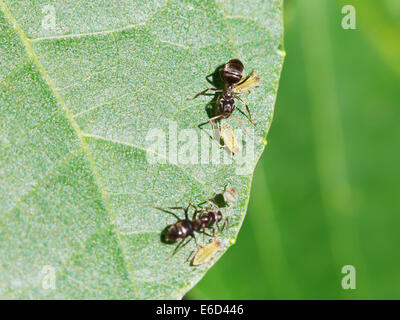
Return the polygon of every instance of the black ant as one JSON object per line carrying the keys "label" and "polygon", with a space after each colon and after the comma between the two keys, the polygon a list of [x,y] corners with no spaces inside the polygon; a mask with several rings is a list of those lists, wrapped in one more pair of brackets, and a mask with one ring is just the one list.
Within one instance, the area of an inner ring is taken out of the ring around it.
{"label": "black ant", "polygon": [[[202,233],[204,235],[215,237],[215,231],[214,224],[218,227],[218,223],[224,218],[220,209],[216,204],[209,200],[208,201],[211,207],[202,208],[200,209],[195,206],[189,201],[189,205],[186,207],[168,207],[165,209],[178,210],[183,210],[185,215],[185,219],[180,219],[175,223],[167,227],[164,231],[163,240],[167,243],[174,243],[179,242],[171,257],[180,249],[187,245],[193,238],[197,244],[194,232]],[[193,217],[190,220],[188,213],[190,207],[194,209]],[[212,235],[206,233],[207,228],[208,229],[212,230]],[[226,217],[225,221],[225,225],[228,229],[228,220]],[[154,207],[162,210],[165,208]],[[184,243],[185,239],[189,237],[190,238]]]}
{"label": "black ant", "polygon": [[223,93],[218,96],[216,103],[216,109],[218,109],[220,114],[209,119],[210,123],[211,122],[220,118],[229,118],[232,114],[236,107],[234,98],[242,102],[245,106],[249,116],[249,120],[255,127],[256,125],[251,118],[251,113],[247,103],[242,100],[239,95],[258,85],[260,81],[259,77],[253,75],[253,72],[244,79],[243,76],[244,67],[241,61],[237,59],[232,59],[225,64],[224,67],[219,69],[220,76],[225,85],[225,89],[208,88],[197,94],[192,98],[188,98],[188,100],[192,100],[205,93],[210,90],[212,90],[217,93]]}

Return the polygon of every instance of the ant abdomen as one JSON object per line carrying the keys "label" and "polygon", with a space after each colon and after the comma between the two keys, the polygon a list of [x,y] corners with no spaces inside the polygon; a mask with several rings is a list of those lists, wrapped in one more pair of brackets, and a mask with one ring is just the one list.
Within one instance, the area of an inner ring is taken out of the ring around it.
{"label": "ant abdomen", "polygon": [[164,241],[167,243],[174,243],[182,240],[188,237],[189,236],[193,235],[193,225],[190,221],[184,220],[180,220],[174,224],[167,227],[166,231],[164,235]]}
{"label": "ant abdomen", "polygon": [[234,84],[238,82],[242,79],[243,75],[244,67],[241,61],[237,59],[232,59],[225,64],[223,71],[223,79],[226,83],[226,84],[230,85]]}

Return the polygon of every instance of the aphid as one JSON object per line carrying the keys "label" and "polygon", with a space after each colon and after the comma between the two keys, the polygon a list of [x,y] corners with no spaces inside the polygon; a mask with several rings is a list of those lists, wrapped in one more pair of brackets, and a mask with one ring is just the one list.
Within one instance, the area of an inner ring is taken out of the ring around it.
{"label": "aphid", "polygon": [[205,93],[210,90],[222,94],[218,96],[216,103],[216,110],[219,114],[209,119],[211,122],[220,118],[229,118],[232,114],[236,107],[234,99],[237,99],[244,104],[248,113],[250,122],[255,126],[257,125],[251,120],[251,113],[247,103],[242,100],[239,95],[258,85],[260,81],[260,78],[252,73],[245,78],[243,78],[244,67],[241,61],[237,59],[233,59],[228,61],[223,68],[219,69],[221,79],[222,79],[225,85],[225,89],[209,88],[204,90],[188,100],[192,100]]}
{"label": "aphid", "polygon": [[[218,227],[218,223],[223,219],[222,213],[217,205],[210,201],[206,201],[210,204],[210,207],[202,208],[200,209],[190,203],[187,207],[168,207],[165,209],[179,210],[183,210],[185,215],[184,219],[180,219],[176,222],[165,229],[164,240],[167,243],[172,243],[179,242],[172,255],[189,243],[193,238],[196,242],[195,232],[201,233],[204,235],[215,236],[215,231],[214,224]],[[194,207],[194,212],[192,217],[190,220],[188,213],[190,207]],[[212,235],[207,234],[207,229],[212,230]],[[226,217],[225,222],[226,227],[228,227],[228,221]],[[191,237],[185,242],[184,242],[187,237]],[[164,208],[155,207],[162,210]]]}
{"label": "aphid", "polygon": [[226,186],[223,192],[223,197],[225,202],[228,203],[232,203],[237,201],[237,192],[232,186],[228,185],[229,186]]}
{"label": "aphid", "polygon": [[223,122],[220,127],[219,132],[220,137],[223,141],[225,146],[230,150],[232,154],[236,154],[240,152],[241,149],[235,136],[233,128],[227,123]]}
{"label": "aphid", "polygon": [[192,260],[192,265],[194,266],[198,266],[207,263],[219,250],[222,246],[220,242],[221,241],[215,240],[200,248],[196,253]]}

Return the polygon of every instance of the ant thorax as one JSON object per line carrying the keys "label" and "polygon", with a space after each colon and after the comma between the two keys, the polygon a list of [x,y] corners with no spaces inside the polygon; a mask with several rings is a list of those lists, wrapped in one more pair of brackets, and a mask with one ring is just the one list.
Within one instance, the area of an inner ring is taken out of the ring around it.
{"label": "ant thorax", "polygon": [[221,114],[226,115],[226,117],[229,117],[236,107],[235,102],[232,96],[232,93],[228,91],[222,95],[222,96],[220,100],[220,106],[219,104]]}
{"label": "ant thorax", "polygon": [[208,226],[213,222],[209,215],[202,215],[204,216],[200,216],[194,223],[194,229],[197,231],[201,231],[199,230],[206,228],[204,227]]}

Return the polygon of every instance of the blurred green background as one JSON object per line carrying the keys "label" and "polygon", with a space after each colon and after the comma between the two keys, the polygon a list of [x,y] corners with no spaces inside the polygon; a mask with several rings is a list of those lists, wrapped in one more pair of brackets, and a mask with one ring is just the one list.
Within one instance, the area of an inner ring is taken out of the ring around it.
{"label": "blurred green background", "polygon": [[[237,241],[186,297],[192,299],[389,299],[400,298],[400,61],[400,0],[361,0],[357,1],[315,0],[286,0],[284,5],[286,57],[272,126],[268,138],[269,144],[259,163],[254,176],[248,212]],[[343,5],[351,4],[356,8],[357,30],[344,30],[341,26]],[[356,269],[356,290],[344,290],[341,286],[343,265],[354,265]]]}

